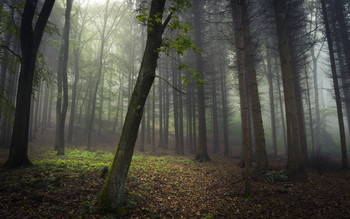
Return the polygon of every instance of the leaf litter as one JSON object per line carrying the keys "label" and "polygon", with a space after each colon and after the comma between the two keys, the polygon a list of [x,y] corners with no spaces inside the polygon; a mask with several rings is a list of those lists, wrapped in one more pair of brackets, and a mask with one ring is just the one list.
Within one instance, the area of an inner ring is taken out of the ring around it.
{"label": "leaf litter", "polygon": [[104,212],[97,207],[97,198],[104,182],[101,173],[104,166],[109,166],[114,155],[106,152],[82,153],[78,150],[73,150],[63,157],[58,157],[51,153],[37,155],[34,160],[35,166],[14,170],[0,169],[0,218],[229,218],[298,218],[342,218],[350,216],[350,170],[345,170],[320,174],[310,171],[298,177],[288,178],[282,170],[269,171],[264,174],[253,173],[251,177],[252,193],[249,197],[243,196],[244,186],[241,176],[241,170],[238,166],[239,159],[227,158],[213,159],[213,161],[204,163],[196,162],[191,157],[168,156],[159,157],[140,154],[134,156],[129,171],[124,199],[124,213],[120,215]]}

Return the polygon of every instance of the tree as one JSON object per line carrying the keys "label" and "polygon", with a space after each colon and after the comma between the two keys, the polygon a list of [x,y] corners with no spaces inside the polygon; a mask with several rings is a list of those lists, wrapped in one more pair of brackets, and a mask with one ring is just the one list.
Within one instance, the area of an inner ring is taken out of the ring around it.
{"label": "tree", "polygon": [[[108,49],[106,49],[106,44],[112,35],[113,32],[119,23],[126,11],[122,9],[122,5],[119,6],[119,13],[115,13],[114,9],[115,5],[110,5],[110,0],[106,1],[102,26],[102,30],[99,30],[100,36],[100,44],[98,60],[98,70],[96,79],[95,83],[93,87],[93,93],[90,97],[92,98],[91,107],[91,111],[89,116],[88,131],[88,137],[87,147],[90,152],[91,148],[91,135],[94,122],[95,118],[95,114],[97,99],[97,94],[103,73],[103,63],[105,54]],[[109,29],[108,26],[108,20],[112,15],[116,15],[112,19],[112,23]],[[102,81],[103,83],[103,78]]]}
{"label": "tree", "polygon": [[284,92],[285,106],[286,110],[287,126],[287,140],[288,156],[287,167],[289,171],[294,172],[298,172],[302,167],[301,153],[300,149],[299,128],[298,120],[296,99],[295,84],[295,75],[293,74],[294,66],[293,66],[291,42],[289,37],[288,20],[288,3],[282,0],[274,0],[273,4],[275,13],[275,18],[277,26],[278,38],[278,46],[280,54],[280,60],[282,72],[282,76]]}
{"label": "tree", "polygon": [[[209,161],[211,160],[208,154],[207,149],[207,144],[206,121],[205,108],[205,104],[204,83],[197,87],[197,91],[198,113],[198,146],[196,159],[200,161]],[[195,43],[198,47],[202,48],[201,27],[201,2],[198,0],[194,0],[194,27],[196,30],[195,39]],[[203,72],[203,63],[202,56],[199,52],[196,55],[196,71],[202,74]]]}
{"label": "tree", "polygon": [[331,63],[331,67],[334,90],[337,108],[338,121],[340,134],[341,147],[342,161],[342,168],[347,168],[348,164],[346,147],[345,130],[344,125],[342,108],[340,92],[338,79],[336,69],[336,65],[334,56],[333,43],[333,42],[329,25],[327,7],[326,9],[326,4],[325,0],[321,0],[322,7],[323,19],[326,31],[326,35],[328,44],[329,54]]}
{"label": "tree", "polygon": [[[19,79],[14,123],[9,156],[4,166],[8,168],[17,168],[23,166],[28,166],[32,165],[28,157],[28,136],[30,112],[30,108],[34,73],[37,54],[44,31],[47,22],[54,4],[56,0],[46,0],[37,19],[35,19],[35,13],[38,0],[26,0],[21,20],[20,35],[20,40],[22,56],[21,59],[21,66]],[[33,23],[36,26],[33,28]]]}
{"label": "tree", "polygon": [[244,38],[244,43],[242,48],[244,51],[246,59],[245,65],[247,66],[248,80],[249,90],[251,105],[253,123],[254,137],[256,145],[256,152],[257,168],[261,169],[265,169],[268,165],[267,157],[266,152],[266,147],[262,117],[261,110],[256,72],[256,68],[254,52],[252,38],[250,31],[250,27],[248,15],[247,4],[245,0],[240,2],[241,6],[242,26]]}
{"label": "tree", "polygon": [[70,111],[70,116],[68,129],[67,140],[68,143],[72,143],[73,133],[73,128],[75,117],[76,112],[77,92],[77,87],[80,77],[80,58],[85,42],[84,43],[82,39],[83,31],[84,33],[88,13],[84,13],[79,10],[76,13],[77,18],[77,22],[80,22],[79,18],[81,18],[81,25],[80,29],[78,29],[72,34],[74,39],[73,43],[74,47],[73,46],[74,74],[74,80],[72,86],[72,97]]}
{"label": "tree", "polygon": [[[58,88],[58,92],[56,108],[56,132],[55,149],[57,149],[57,155],[64,155],[64,143],[65,145],[64,133],[65,123],[68,106],[68,87],[67,72],[67,68],[69,52],[70,14],[71,14],[73,0],[67,0],[66,5],[65,20],[63,37],[58,64],[57,79]],[[62,98],[63,97],[63,104],[61,107]],[[62,94],[63,91],[63,95]]]}
{"label": "tree", "polygon": [[152,0],[149,16],[143,15],[138,16],[140,20],[147,21],[147,37],[146,46],[142,60],[141,65],[135,86],[131,96],[131,98],[125,119],[121,135],[118,141],[116,152],[109,173],[99,197],[99,206],[110,211],[114,211],[118,209],[122,203],[124,193],[125,183],[137,137],[139,126],[141,121],[146,100],[155,78],[156,77],[155,72],[157,66],[157,62],[162,44],[162,36],[173,15],[179,7],[189,6],[186,1],[175,1],[171,12],[162,24],[165,4],[166,0]]}

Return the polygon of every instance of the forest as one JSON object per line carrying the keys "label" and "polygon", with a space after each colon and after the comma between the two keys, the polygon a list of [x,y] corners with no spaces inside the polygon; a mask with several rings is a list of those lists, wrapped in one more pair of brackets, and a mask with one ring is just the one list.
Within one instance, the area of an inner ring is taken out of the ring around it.
{"label": "forest", "polygon": [[350,128],[350,0],[344,0],[50,0],[0,0],[0,218],[263,218],[345,218],[350,216],[350,174],[348,161]]}

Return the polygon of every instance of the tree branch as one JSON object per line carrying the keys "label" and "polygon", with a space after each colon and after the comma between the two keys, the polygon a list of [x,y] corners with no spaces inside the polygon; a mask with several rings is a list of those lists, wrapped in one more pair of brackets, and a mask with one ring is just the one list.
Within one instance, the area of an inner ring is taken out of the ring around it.
{"label": "tree branch", "polygon": [[171,87],[180,93],[184,95],[187,94],[174,86],[168,81],[164,78],[160,76],[156,75],[153,76],[156,77],[164,81],[165,82]]}
{"label": "tree branch", "polygon": [[11,49],[9,47],[5,45],[0,45],[0,48],[3,48],[7,50],[20,60],[22,59],[21,56],[16,53]]}
{"label": "tree branch", "polygon": [[170,21],[172,17],[173,12],[171,12],[167,17],[162,26],[163,30],[163,32]]}

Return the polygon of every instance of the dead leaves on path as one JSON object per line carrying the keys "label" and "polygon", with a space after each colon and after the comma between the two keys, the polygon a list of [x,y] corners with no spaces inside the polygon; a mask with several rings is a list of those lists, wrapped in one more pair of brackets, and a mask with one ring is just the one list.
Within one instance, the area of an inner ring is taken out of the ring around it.
{"label": "dead leaves on path", "polygon": [[[252,175],[252,195],[248,197],[242,196],[244,189],[241,174],[241,169],[236,166],[237,160],[227,158],[204,163],[199,163],[188,158],[168,156],[158,157],[141,155],[133,158],[128,176],[125,197],[125,214],[120,217],[127,218],[229,218],[254,218],[258,217],[267,218],[301,218],[342,218],[350,215],[350,174],[348,170],[340,172],[319,174],[311,172],[296,179],[285,179],[283,173],[276,171],[268,175]],[[0,218],[76,218],[80,217],[89,218],[110,218],[117,217],[117,215],[103,212],[96,207],[97,196],[103,185],[103,181],[100,177],[101,168],[87,168],[86,165],[94,167],[94,159],[88,164],[84,164],[84,170],[79,165],[71,166],[57,162],[38,165],[30,168],[14,170],[0,170]],[[283,180],[271,180],[271,175],[282,176]],[[99,163],[109,161],[98,160]]]}

